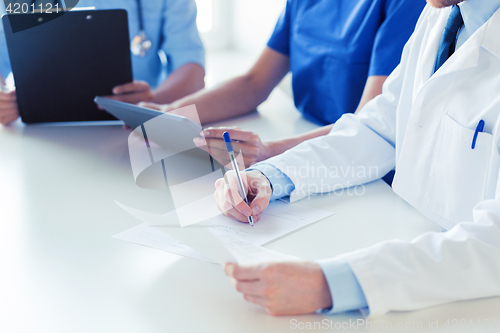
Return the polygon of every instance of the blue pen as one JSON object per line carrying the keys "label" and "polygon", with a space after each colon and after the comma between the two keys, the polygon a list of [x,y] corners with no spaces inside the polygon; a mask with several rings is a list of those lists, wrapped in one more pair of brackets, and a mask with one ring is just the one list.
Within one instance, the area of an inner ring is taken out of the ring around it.
{"label": "blue pen", "polygon": [[[239,190],[241,198],[243,198],[245,202],[249,205],[248,199],[247,198],[245,194],[246,193],[241,177],[236,159],[230,136],[228,132],[224,132],[223,134],[223,138],[230,158],[233,169],[235,171],[239,187]],[[254,225],[254,221],[252,216],[248,216],[248,221],[253,228]]]}
{"label": "blue pen", "polygon": [[478,135],[478,133],[483,132],[485,123],[484,120],[480,120],[477,126],[474,134],[472,143],[471,148],[471,149],[475,149],[477,139]]}

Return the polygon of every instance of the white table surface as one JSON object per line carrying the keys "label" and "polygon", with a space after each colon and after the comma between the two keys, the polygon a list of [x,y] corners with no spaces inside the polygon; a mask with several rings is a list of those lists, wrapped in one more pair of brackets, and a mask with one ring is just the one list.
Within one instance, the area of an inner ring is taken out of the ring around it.
{"label": "white table surface", "polygon": [[[233,288],[220,267],[114,239],[110,236],[141,223],[114,205],[114,200],[156,212],[165,212],[171,203],[165,191],[141,189],[135,185],[130,167],[127,144],[127,132],[118,125],[92,126],[25,126],[19,122],[0,130],[0,332],[38,332],[42,333],[77,332],[282,332],[297,331],[300,325],[328,320],[328,325],[345,325],[362,318],[357,312],[327,317],[318,315],[274,318],[268,315],[259,307],[246,302]],[[385,183],[379,181],[357,189],[358,196],[353,190],[312,198],[301,203],[336,212],[333,216],[270,244],[268,248],[312,260],[332,256],[394,238],[409,240],[424,232],[438,229],[393,193]],[[371,323],[374,331],[384,331],[376,326],[390,323],[396,332],[398,323],[417,327],[422,322],[422,332],[437,320],[440,329],[445,329],[446,320],[465,319],[468,324],[461,327],[466,331],[492,331],[500,329],[500,297],[451,304],[409,313],[392,313]],[[265,140],[301,133],[317,127],[299,116],[290,100],[277,89],[257,113],[220,123],[258,131]],[[356,330],[371,331],[363,325]],[[498,321],[489,326],[487,320]]]}

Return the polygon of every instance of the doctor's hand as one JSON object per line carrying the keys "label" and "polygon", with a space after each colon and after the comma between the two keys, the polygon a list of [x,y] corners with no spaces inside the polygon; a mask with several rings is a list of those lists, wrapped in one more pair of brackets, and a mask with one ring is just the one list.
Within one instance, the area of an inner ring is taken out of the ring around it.
{"label": "doctor's hand", "polygon": [[215,183],[216,191],[214,195],[217,203],[217,208],[226,216],[239,221],[248,223],[248,216],[253,216],[255,221],[260,220],[261,213],[268,207],[272,193],[271,186],[268,179],[260,171],[254,170],[246,172],[241,172],[241,176],[244,184],[248,191],[247,198],[250,204],[246,204],[239,194],[239,189],[237,179],[233,170],[226,172],[225,177],[220,179]]}
{"label": "doctor's hand", "polygon": [[[144,102],[144,101],[137,104],[141,107],[159,111],[165,113],[169,113],[185,117],[195,122],[199,122],[199,120],[197,119],[192,119],[192,114],[188,112],[187,114],[182,112],[177,109],[171,108],[173,107],[169,104],[159,104],[151,102]],[[126,129],[130,129],[130,127],[126,125],[124,125],[125,130]]]}
{"label": "doctor's hand", "polygon": [[133,104],[137,104],[141,102],[147,102],[151,101],[155,97],[148,83],[144,81],[135,81],[122,85],[117,86],[112,89],[113,96],[105,96],[108,98],[119,101]]}
{"label": "doctor's hand", "polygon": [[19,116],[17,100],[16,93],[15,91],[7,92],[0,90],[0,124],[6,125],[16,120]]}
{"label": "doctor's hand", "polygon": [[184,108],[175,108],[170,104],[158,104],[150,102],[141,102],[143,103],[139,103],[139,106],[159,111],[164,113],[168,113],[185,117],[191,120],[196,123],[199,123],[199,118],[191,112],[183,112]]}
{"label": "doctor's hand", "polygon": [[332,299],[328,285],[321,268],[318,264],[311,262],[291,262],[289,263],[277,263],[249,266],[242,266],[235,264],[225,264],[225,272],[230,278],[231,282],[237,290],[243,294],[245,300],[260,305],[270,314],[274,316],[287,315],[295,315],[312,313],[320,309],[332,307]]}
{"label": "doctor's hand", "polygon": [[230,166],[231,165],[224,141],[222,137],[223,133],[227,131],[232,138],[235,151],[241,151],[245,165],[239,165],[240,169],[245,169],[256,163],[274,156],[272,153],[272,144],[262,142],[258,135],[250,131],[245,131],[235,127],[230,128],[208,128],[201,132],[201,135],[205,138],[195,138],[194,141],[197,147],[206,151],[221,164]]}

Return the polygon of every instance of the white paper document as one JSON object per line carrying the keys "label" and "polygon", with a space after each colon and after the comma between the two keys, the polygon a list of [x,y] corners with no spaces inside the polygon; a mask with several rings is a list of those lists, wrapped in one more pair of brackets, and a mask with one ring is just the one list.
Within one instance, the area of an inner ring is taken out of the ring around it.
{"label": "white paper document", "polygon": [[144,223],[135,227],[128,229],[113,236],[114,238],[137,244],[156,249],[203,261],[210,262],[214,262],[214,261],[196,251],[188,246],[168,235],[162,232],[158,228],[150,227],[148,224]]}
{"label": "white paper document", "polygon": [[[114,238],[172,253],[206,262],[223,264],[227,262],[232,262],[242,264],[261,263],[275,261],[288,261],[297,260],[297,258],[264,248],[249,242],[236,236],[225,233],[220,233],[214,232],[214,228],[188,228],[154,227],[144,223],[113,236]],[[190,243],[195,249],[185,244]]]}
{"label": "white paper document", "polygon": [[[208,219],[202,223],[207,226],[217,226],[218,232],[224,232],[239,237],[257,245],[263,245],[321,220],[334,214],[328,211],[309,207],[299,204],[290,204],[280,201],[276,201],[271,203],[267,209],[263,212],[259,221],[252,227],[248,223],[244,223],[233,220],[225,216],[220,213],[216,216]],[[152,226],[179,226],[179,222],[175,211],[164,214],[156,214],[135,209],[117,202],[119,206],[133,216],[146,223]],[[207,202],[207,208],[211,213],[215,206],[215,202]],[[204,207],[199,207],[196,213],[204,211]]]}
{"label": "white paper document", "polygon": [[132,215],[146,223],[120,233],[112,237],[119,239],[208,262],[216,262],[221,264],[228,262],[249,263],[282,260],[291,260],[291,257],[269,250],[259,246],[270,242],[334,214],[334,213],[297,204],[289,204],[278,201],[272,203],[261,216],[261,220],[252,227],[247,223],[238,222],[226,217],[221,214],[202,223],[181,228],[175,211],[164,214],[155,214],[131,208],[117,202],[120,207]]}

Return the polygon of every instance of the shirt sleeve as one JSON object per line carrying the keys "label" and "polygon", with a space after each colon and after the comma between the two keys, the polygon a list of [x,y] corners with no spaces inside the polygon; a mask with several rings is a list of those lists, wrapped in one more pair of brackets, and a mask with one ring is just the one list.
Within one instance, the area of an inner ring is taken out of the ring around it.
{"label": "shirt sleeve", "polygon": [[321,314],[333,314],[346,311],[353,310],[363,309],[367,308],[367,301],[355,275],[347,262],[340,258],[335,258],[329,259],[320,260],[317,262],[320,266],[324,274],[328,284],[332,298],[333,308],[319,310]]}
{"label": "shirt sleeve", "polygon": [[394,70],[401,60],[401,56],[404,46],[410,37],[414,30],[419,17],[426,3],[426,0],[391,0],[387,2],[385,19],[377,31],[374,42],[371,57],[369,72],[368,76],[387,76]]}
{"label": "shirt sleeve", "polygon": [[167,73],[171,73],[180,67],[188,63],[195,63],[205,68],[205,53],[203,45],[199,35],[196,22],[197,12],[196,4],[194,0],[171,0],[166,2],[166,6],[163,18],[164,23],[163,30],[163,42],[160,48],[165,52],[167,59]]}
{"label": "shirt sleeve", "polygon": [[293,183],[288,176],[281,171],[270,164],[264,163],[259,163],[254,165],[246,171],[257,170],[264,174],[270,182],[273,192],[271,197],[271,201],[284,198],[289,197],[295,188]]}
{"label": "shirt sleeve", "polygon": [[285,55],[289,56],[290,27],[291,15],[291,6],[292,8],[291,0],[288,0],[285,9],[281,15],[277,23],[273,33],[271,37],[268,42],[267,46],[276,51]]}
{"label": "shirt sleeve", "polygon": [[[11,71],[11,67],[10,60],[7,47],[5,34],[3,25],[0,21],[0,73],[3,77],[4,79],[8,76]],[[0,16],[1,16],[6,13],[5,12],[5,7],[4,5],[0,5]]]}

